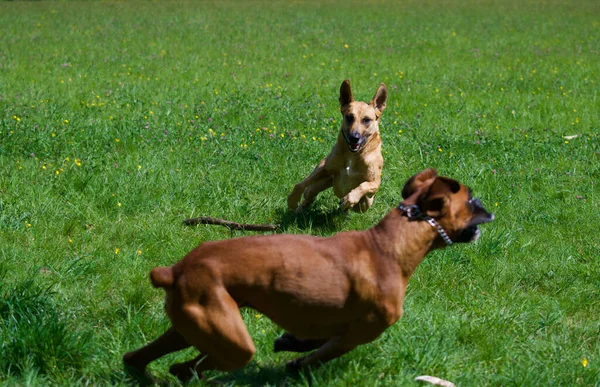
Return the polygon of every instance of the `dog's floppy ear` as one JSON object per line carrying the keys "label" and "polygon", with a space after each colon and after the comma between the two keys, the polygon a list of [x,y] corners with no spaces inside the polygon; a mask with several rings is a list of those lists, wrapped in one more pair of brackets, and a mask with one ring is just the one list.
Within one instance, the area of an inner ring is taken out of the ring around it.
{"label": "dog's floppy ear", "polygon": [[456,193],[460,190],[460,184],[455,180],[444,177],[436,177],[429,187],[427,193],[420,197],[417,204],[423,213],[434,218],[441,216],[443,214],[443,210],[449,200],[449,194]]}
{"label": "dog's floppy ear", "polygon": [[437,171],[432,168],[428,168],[414,175],[408,179],[404,186],[402,192],[402,196],[404,200],[410,197],[419,190],[424,188],[432,183],[437,176]]}
{"label": "dog's floppy ear", "polygon": [[377,119],[380,117],[386,107],[386,101],[388,96],[388,92],[385,84],[381,83],[375,94],[369,104],[374,107],[376,111],[376,115]]}
{"label": "dog's floppy ear", "polygon": [[340,106],[343,107],[349,104],[354,101],[354,99],[351,88],[350,81],[351,80],[347,79],[342,82],[340,89],[340,96],[339,100],[340,102]]}

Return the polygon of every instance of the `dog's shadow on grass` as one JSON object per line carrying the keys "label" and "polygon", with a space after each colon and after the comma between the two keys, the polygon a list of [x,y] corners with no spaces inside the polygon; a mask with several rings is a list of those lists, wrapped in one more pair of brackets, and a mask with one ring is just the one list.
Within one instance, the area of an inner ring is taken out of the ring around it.
{"label": "dog's shadow on grass", "polygon": [[322,208],[310,207],[299,214],[295,213],[286,209],[278,209],[276,218],[279,218],[279,231],[286,232],[290,227],[295,227],[302,230],[315,230],[329,233],[340,230],[343,220],[349,216],[347,212],[336,209],[323,210]]}
{"label": "dog's shadow on grass", "polygon": [[[309,376],[300,372],[289,372],[283,365],[263,366],[259,366],[256,362],[252,362],[239,370],[227,373],[216,371],[208,371],[202,376],[195,375],[193,379],[183,384],[193,386],[200,385],[235,386],[233,385],[256,386],[272,385],[279,386],[283,386],[300,382],[307,379]],[[177,384],[175,377],[160,377],[154,378],[149,374],[140,374],[129,368],[125,367],[122,372],[115,371],[110,378],[112,384],[118,384],[124,381],[127,385],[144,386],[169,386]]]}
{"label": "dog's shadow on grass", "polygon": [[225,385],[239,385],[254,386],[275,385],[282,386],[296,383],[304,378],[301,373],[294,373],[286,371],[285,367],[279,366],[259,366],[254,363],[252,363],[247,366],[237,371],[227,374],[218,376],[212,380]]}

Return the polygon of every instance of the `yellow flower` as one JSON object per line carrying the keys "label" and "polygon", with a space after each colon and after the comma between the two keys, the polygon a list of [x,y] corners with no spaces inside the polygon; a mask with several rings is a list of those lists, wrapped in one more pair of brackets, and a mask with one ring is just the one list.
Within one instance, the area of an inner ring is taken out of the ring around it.
{"label": "yellow flower", "polygon": [[585,368],[587,367],[589,363],[588,359],[584,357],[581,362],[582,366]]}
{"label": "yellow flower", "polygon": [[121,202],[118,202],[117,205],[119,207],[123,206],[122,205]]}
{"label": "yellow flower", "polygon": [[142,254],[142,250],[137,250],[137,255],[141,255]]}
{"label": "yellow flower", "polygon": [[116,248],[114,252],[115,256],[117,254],[119,254],[120,249],[118,248]]}
{"label": "yellow flower", "polygon": [[139,171],[142,167],[140,166],[142,165],[139,165],[137,167]]}
{"label": "yellow flower", "polygon": [[348,44],[344,44],[344,48],[347,48],[345,49],[349,48]]}
{"label": "yellow flower", "polygon": [[31,225],[32,224],[28,223],[27,222],[26,227],[30,228],[28,227],[31,227]]}
{"label": "yellow flower", "polygon": [[121,141],[117,138],[115,138],[115,142],[119,142]]}

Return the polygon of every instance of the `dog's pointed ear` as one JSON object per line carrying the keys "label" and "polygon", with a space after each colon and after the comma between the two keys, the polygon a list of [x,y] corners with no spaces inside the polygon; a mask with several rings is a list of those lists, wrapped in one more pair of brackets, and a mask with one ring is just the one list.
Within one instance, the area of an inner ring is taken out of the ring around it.
{"label": "dog's pointed ear", "polygon": [[375,94],[369,104],[375,108],[376,112],[377,120],[380,117],[386,107],[386,103],[388,95],[388,92],[385,84],[381,83]]}
{"label": "dog's pointed ear", "polygon": [[421,196],[419,201],[417,204],[423,213],[424,213],[431,217],[435,218],[440,216],[444,213],[444,208],[447,204],[449,200],[449,194],[457,193],[460,189],[460,184],[455,180],[444,177],[436,177],[429,187],[427,193]]}
{"label": "dog's pointed ear", "polygon": [[340,99],[339,97],[340,106],[343,107],[349,104],[354,101],[354,99],[351,88],[350,81],[351,80],[347,79],[342,82],[340,89]]}
{"label": "dog's pointed ear", "polygon": [[408,179],[404,186],[402,192],[402,196],[404,200],[410,197],[419,190],[424,188],[433,183],[433,181],[437,176],[437,171],[432,168],[428,168],[414,175]]}

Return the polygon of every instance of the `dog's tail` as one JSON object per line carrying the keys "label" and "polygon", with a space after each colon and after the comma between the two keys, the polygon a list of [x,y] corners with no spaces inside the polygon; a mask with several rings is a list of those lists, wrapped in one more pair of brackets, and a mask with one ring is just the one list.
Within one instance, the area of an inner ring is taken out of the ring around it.
{"label": "dog's tail", "polygon": [[150,274],[150,278],[152,283],[155,288],[161,288],[170,287],[173,285],[174,281],[173,269],[169,266],[170,267],[157,267],[151,270]]}

